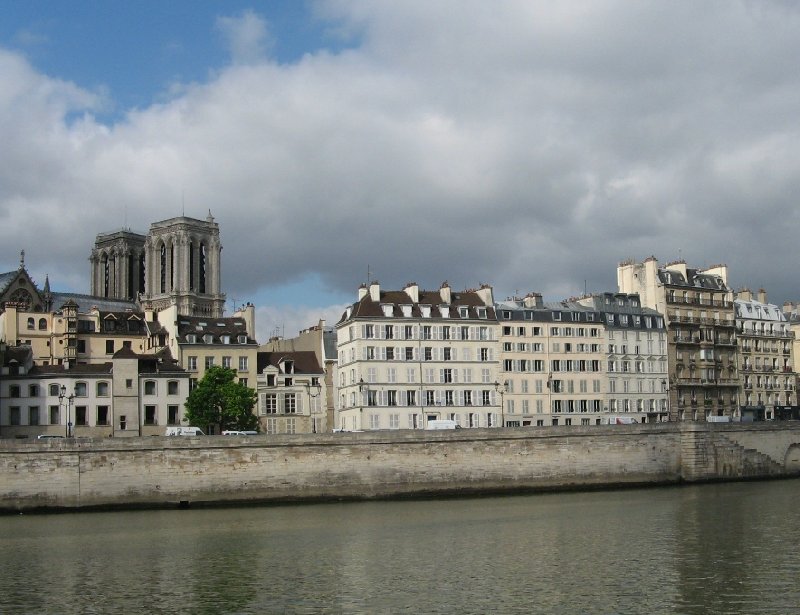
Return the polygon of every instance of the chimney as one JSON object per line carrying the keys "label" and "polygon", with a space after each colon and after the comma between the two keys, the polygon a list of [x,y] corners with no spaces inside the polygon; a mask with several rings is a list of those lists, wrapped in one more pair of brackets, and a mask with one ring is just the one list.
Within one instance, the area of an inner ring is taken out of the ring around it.
{"label": "chimney", "polygon": [[526,295],[523,300],[523,304],[525,308],[539,308],[543,307],[543,302],[542,295],[539,293],[531,292]]}
{"label": "chimney", "polygon": [[358,301],[360,301],[366,296],[368,291],[366,285],[363,284],[359,286],[358,293]]}
{"label": "chimney", "polygon": [[440,295],[442,303],[448,305],[451,303],[451,289],[446,281],[445,281],[440,288]]}
{"label": "chimney", "polygon": [[419,289],[418,285],[414,282],[408,282],[404,290],[410,298],[412,303],[417,304],[419,301]]}
{"label": "chimney", "polygon": [[768,303],[767,302],[767,294],[765,289],[761,288],[758,291],[758,301],[764,304]]}
{"label": "chimney", "polygon": [[745,288],[740,289],[737,295],[738,298],[745,301],[751,301],[753,297],[751,291],[747,287],[743,287]]}
{"label": "chimney", "polygon": [[376,302],[380,302],[380,286],[377,280],[370,283],[369,288],[369,293],[371,301]]}
{"label": "chimney", "polygon": [[476,292],[478,296],[482,301],[485,306],[493,306],[493,290],[491,286],[486,284],[482,284],[480,288]]}

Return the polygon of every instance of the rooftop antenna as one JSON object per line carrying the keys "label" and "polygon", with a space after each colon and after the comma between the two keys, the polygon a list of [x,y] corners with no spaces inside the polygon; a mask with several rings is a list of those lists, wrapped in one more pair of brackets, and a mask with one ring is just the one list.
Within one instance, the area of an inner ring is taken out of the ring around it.
{"label": "rooftop antenna", "polygon": [[369,284],[371,280],[371,278],[370,267],[368,263],[367,268],[367,283]]}
{"label": "rooftop antenna", "polygon": [[587,280],[585,278],[584,283],[584,296],[587,296],[588,294],[587,284]]}

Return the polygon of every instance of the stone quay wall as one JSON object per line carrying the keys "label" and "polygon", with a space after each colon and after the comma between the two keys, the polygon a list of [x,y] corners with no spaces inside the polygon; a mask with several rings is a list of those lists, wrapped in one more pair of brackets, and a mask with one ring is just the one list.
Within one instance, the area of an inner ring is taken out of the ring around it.
{"label": "stone quay wall", "polygon": [[690,482],[800,476],[800,424],[704,424],[663,423],[659,424],[545,428],[377,432],[283,436],[167,438],[60,440],[0,440],[0,509],[5,512],[56,509],[162,507],[166,506],[437,496],[648,485]]}

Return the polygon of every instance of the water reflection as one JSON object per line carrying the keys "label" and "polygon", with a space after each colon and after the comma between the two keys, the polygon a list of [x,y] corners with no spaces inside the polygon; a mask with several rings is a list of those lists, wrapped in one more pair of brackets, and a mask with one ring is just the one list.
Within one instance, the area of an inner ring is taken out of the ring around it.
{"label": "water reflection", "polygon": [[800,601],[794,581],[800,571],[799,537],[792,506],[800,494],[800,480],[628,491],[560,494],[461,500],[359,503],[229,509],[0,517],[0,591],[3,612],[24,613],[329,613],[419,612],[424,613],[789,613]]}

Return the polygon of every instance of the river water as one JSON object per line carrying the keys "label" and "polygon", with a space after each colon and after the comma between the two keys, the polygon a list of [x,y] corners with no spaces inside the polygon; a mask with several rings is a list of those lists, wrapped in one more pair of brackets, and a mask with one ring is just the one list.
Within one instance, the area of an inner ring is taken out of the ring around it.
{"label": "river water", "polygon": [[442,500],[352,503],[216,509],[0,516],[0,611],[5,614],[218,613],[564,613],[613,614],[800,613],[800,479],[633,490]]}

